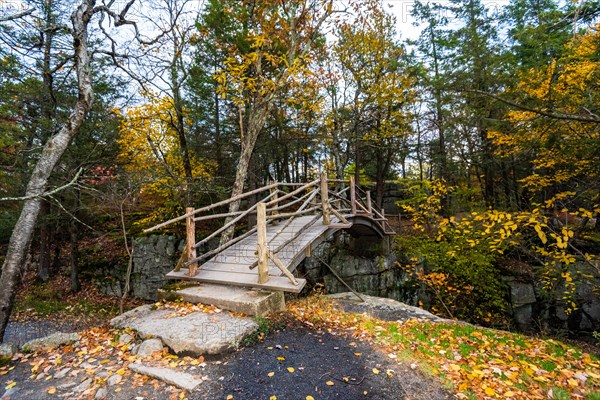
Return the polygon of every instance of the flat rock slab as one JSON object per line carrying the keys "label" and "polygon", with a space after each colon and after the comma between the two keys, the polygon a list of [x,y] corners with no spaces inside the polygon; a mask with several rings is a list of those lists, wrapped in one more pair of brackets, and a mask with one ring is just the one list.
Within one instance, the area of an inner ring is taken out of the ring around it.
{"label": "flat rock slab", "polygon": [[192,392],[202,383],[202,380],[190,374],[184,372],[180,372],[169,368],[162,368],[146,366],[141,364],[131,363],[129,365],[129,369],[140,374],[146,375],[185,390]]}
{"label": "flat rock slab", "polygon": [[203,284],[199,286],[189,287],[175,291],[173,294],[187,302],[209,304],[214,305],[220,308],[253,316],[264,316],[271,313],[285,310],[285,302],[283,292],[272,292],[238,287],[210,284]]}
{"label": "flat rock slab", "polygon": [[144,338],[160,338],[164,344],[177,354],[204,355],[213,355],[235,350],[244,337],[254,332],[259,327],[252,319],[243,317],[234,317],[227,313],[210,314],[197,312],[179,316],[175,314],[173,310],[163,309],[153,310],[153,305],[145,305],[123,314],[111,320],[111,325],[117,328],[131,328]]}
{"label": "flat rock slab", "polygon": [[25,351],[29,351],[50,350],[54,349],[62,345],[79,340],[82,337],[77,333],[66,333],[58,332],[42,338],[30,340],[21,347]]}
{"label": "flat rock slab", "polygon": [[366,301],[362,302],[355,294],[349,292],[328,295],[340,309],[347,312],[356,313],[365,313],[376,318],[391,321],[415,319],[413,318],[426,319],[435,322],[455,322],[453,321],[439,317],[423,309],[405,304],[392,299],[359,294]]}

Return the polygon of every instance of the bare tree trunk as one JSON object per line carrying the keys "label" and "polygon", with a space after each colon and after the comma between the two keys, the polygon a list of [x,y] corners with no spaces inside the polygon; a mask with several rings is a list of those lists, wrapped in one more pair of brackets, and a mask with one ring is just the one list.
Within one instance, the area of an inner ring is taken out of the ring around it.
{"label": "bare tree trunk", "polygon": [[49,274],[51,261],[51,257],[50,238],[51,238],[49,222],[45,219],[50,215],[50,204],[47,200],[43,200],[40,205],[41,222],[39,232],[39,247],[38,270],[38,278],[43,282],[47,282],[49,278]]}
{"label": "bare tree trunk", "polygon": [[0,279],[0,341],[2,339],[14,304],[14,299],[19,285],[27,251],[40,210],[43,195],[47,187],[49,177],[74,136],[76,135],[92,105],[93,95],[90,72],[90,57],[88,53],[88,26],[94,11],[95,0],[83,0],[71,17],[73,31],[75,64],[78,81],[78,100],[68,120],[54,136],[50,138],[45,145],[28,183],[22,211],[12,233],[9,244]]}

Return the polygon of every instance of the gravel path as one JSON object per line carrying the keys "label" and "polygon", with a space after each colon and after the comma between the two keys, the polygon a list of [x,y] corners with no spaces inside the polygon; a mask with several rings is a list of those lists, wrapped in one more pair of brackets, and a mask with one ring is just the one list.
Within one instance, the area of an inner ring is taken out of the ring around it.
{"label": "gravel path", "polygon": [[10,343],[19,346],[33,339],[44,337],[56,332],[76,332],[84,329],[90,326],[90,324],[85,322],[73,321],[67,320],[63,321],[39,320],[34,320],[17,321],[11,320],[7,326],[4,336],[4,343]]}

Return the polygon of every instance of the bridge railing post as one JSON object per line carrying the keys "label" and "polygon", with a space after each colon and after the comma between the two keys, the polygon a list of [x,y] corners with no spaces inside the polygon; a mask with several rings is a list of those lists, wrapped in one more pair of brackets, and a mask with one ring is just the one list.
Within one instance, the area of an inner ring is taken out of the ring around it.
{"label": "bridge railing post", "polygon": [[[186,210],[186,250],[188,263],[189,262],[196,259],[197,255],[196,251],[195,232],[194,208],[188,207]],[[193,276],[197,274],[198,268],[198,262],[191,262],[188,267],[189,269],[189,276]]]}
{"label": "bridge railing post", "polygon": [[356,195],[356,189],[355,180],[353,176],[350,176],[349,180],[350,190],[351,212],[354,216],[357,212]]}
{"label": "bridge railing post", "polygon": [[327,175],[325,171],[322,171],[320,177],[320,189],[321,201],[323,217],[323,225],[330,225],[331,221],[329,200],[328,195],[328,188]]}
{"label": "bridge railing post", "polygon": [[[275,203],[276,207],[278,204],[278,187],[274,186],[276,187],[271,187],[270,192],[273,196],[271,199],[271,203]],[[275,216],[279,214],[279,210],[273,210],[270,214],[271,216]],[[270,181],[269,184],[274,185],[278,183],[274,181]],[[276,220],[272,221],[276,223]]]}
{"label": "bridge railing post", "polygon": [[257,207],[257,241],[258,273],[258,283],[261,284],[267,283],[269,279],[268,270],[268,259],[267,234],[266,203],[260,203]]}
{"label": "bridge railing post", "polygon": [[366,191],[366,201],[367,209],[369,214],[372,214],[372,206],[371,193],[370,191]]}

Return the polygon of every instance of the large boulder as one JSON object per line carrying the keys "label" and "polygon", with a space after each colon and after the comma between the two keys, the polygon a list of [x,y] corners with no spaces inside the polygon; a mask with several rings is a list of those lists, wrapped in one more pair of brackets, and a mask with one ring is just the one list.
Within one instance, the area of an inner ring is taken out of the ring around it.
{"label": "large boulder", "polygon": [[225,312],[212,314],[199,312],[195,312],[185,315],[181,315],[169,309],[156,309],[151,305],[146,305],[137,308],[113,319],[110,324],[117,328],[130,328],[138,332],[140,336],[147,338],[160,338],[164,344],[177,354],[206,355],[220,354],[236,349],[244,338],[254,332],[259,327],[252,319],[243,317],[235,317]]}
{"label": "large boulder", "polygon": [[363,313],[380,319],[394,321],[399,320],[420,319],[424,319],[436,322],[455,322],[453,321],[441,318],[423,309],[405,304],[392,299],[372,296],[360,294],[361,299],[353,293],[348,292],[327,295],[338,307],[344,311],[354,313]]}

